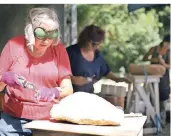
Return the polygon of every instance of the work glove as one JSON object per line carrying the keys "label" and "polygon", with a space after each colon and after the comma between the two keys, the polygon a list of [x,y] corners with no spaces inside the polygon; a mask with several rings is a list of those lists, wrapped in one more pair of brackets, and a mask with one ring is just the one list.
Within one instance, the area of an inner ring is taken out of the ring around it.
{"label": "work glove", "polygon": [[19,82],[18,77],[20,76],[11,71],[7,72],[4,72],[1,77],[1,81],[10,86],[13,86],[18,85],[22,86],[23,85]]}
{"label": "work glove", "polygon": [[37,93],[37,99],[40,101],[48,101],[48,102],[52,101],[56,98],[59,98],[60,94],[59,89],[57,88],[47,88],[43,87],[45,88],[40,88]]}

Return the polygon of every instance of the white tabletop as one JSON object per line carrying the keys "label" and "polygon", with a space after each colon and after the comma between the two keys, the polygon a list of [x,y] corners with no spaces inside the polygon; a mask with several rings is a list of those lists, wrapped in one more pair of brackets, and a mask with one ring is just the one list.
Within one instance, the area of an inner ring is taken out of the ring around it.
{"label": "white tabletop", "polygon": [[47,120],[36,120],[26,124],[25,125],[24,127],[27,128],[34,130],[51,131],[71,133],[87,134],[100,135],[106,135],[111,136],[115,135],[120,136],[137,136],[143,128],[143,126],[147,118],[146,116],[143,116],[139,117],[126,117],[122,123],[121,126],[98,126],[86,125],[82,125],[63,123],[57,123],[51,122]]}

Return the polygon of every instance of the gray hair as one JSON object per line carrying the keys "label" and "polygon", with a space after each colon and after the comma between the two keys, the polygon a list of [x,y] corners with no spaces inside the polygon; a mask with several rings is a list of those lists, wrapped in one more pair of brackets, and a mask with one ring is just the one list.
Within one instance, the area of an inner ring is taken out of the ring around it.
{"label": "gray hair", "polygon": [[34,32],[33,32],[35,28],[40,26],[43,23],[47,23],[50,27],[50,29],[55,30],[53,29],[58,29],[59,33],[59,35],[54,44],[55,45],[57,45],[60,40],[61,36],[61,34],[59,28],[60,26],[58,17],[56,12],[55,11],[55,10],[48,8],[32,8],[29,12],[27,19],[26,25],[25,28],[25,38],[27,42],[27,45],[32,52],[33,52],[33,48],[35,44],[35,41]]}

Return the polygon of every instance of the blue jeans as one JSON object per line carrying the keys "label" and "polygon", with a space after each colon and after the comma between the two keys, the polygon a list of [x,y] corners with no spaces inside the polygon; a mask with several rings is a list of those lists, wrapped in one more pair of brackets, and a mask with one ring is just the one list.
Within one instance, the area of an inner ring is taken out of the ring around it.
{"label": "blue jeans", "polygon": [[1,114],[0,125],[0,136],[32,136],[32,132],[30,129],[26,129],[22,126],[25,124],[31,121],[32,120],[23,119],[14,117],[6,113],[2,112]]}

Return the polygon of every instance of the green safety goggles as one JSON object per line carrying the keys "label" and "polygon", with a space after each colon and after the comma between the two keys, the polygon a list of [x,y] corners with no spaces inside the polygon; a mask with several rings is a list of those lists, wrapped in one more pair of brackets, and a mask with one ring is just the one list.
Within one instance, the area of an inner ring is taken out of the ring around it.
{"label": "green safety goggles", "polygon": [[58,29],[53,30],[51,31],[47,31],[44,29],[40,27],[38,27],[34,29],[34,36],[37,38],[42,40],[43,39],[47,39],[45,38],[51,39],[55,39],[59,36],[59,32]]}

